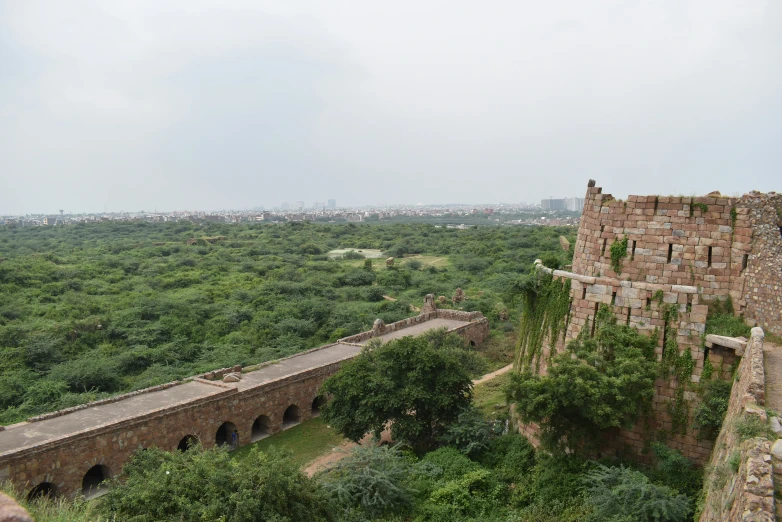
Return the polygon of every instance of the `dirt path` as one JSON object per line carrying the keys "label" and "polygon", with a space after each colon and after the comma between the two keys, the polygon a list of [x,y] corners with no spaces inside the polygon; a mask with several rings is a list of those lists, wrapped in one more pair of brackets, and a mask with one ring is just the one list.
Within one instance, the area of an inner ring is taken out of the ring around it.
{"label": "dirt path", "polygon": [[777,412],[782,412],[782,347],[773,345],[766,342],[763,347],[764,355],[765,383],[766,387],[765,406]]}
{"label": "dirt path", "polygon": [[[323,455],[306,464],[302,471],[311,478],[315,473],[324,469],[337,462],[348,455],[350,450],[359,444],[348,441],[334,448],[330,452]],[[514,366],[510,364],[506,366],[483,376],[473,381],[474,385],[480,384],[508,372]],[[386,430],[381,435],[381,441],[386,442],[391,442],[390,430]],[[372,435],[367,435],[361,442],[361,444],[367,444],[372,442]]]}

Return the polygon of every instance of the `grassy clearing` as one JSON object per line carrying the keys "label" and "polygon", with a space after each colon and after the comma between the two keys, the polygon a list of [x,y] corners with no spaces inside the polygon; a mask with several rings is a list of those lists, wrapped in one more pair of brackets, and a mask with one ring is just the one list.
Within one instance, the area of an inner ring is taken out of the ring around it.
{"label": "grassy clearing", "polygon": [[477,353],[483,357],[487,363],[486,373],[489,373],[508,365],[513,362],[515,355],[515,349],[517,342],[517,337],[516,332],[510,332],[508,333],[496,333],[492,335],[480,346],[476,348]]}
{"label": "grassy clearing", "polygon": [[439,268],[443,268],[450,265],[448,258],[444,256],[414,255],[410,255],[400,259],[395,259],[395,264],[405,264],[413,260],[420,262],[423,267],[433,266]]}
{"label": "grassy clearing", "polygon": [[291,451],[293,455],[293,460],[297,465],[302,466],[322,455],[329,452],[334,448],[347,441],[333,429],[329,427],[319,418],[315,418],[263,439],[255,443],[244,446],[232,452],[232,457],[241,459],[246,457],[252,447],[257,447],[263,451],[268,450],[271,446]]}
{"label": "grassy clearing", "polygon": [[493,420],[506,418],[508,413],[508,407],[506,401],[504,388],[509,383],[510,377],[510,372],[494,378],[488,381],[474,387],[474,406],[488,418]]}

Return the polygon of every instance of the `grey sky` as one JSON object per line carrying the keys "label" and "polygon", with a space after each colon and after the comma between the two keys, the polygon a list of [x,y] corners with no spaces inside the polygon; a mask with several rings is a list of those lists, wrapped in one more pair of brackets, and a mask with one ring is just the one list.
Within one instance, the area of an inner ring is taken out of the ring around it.
{"label": "grey sky", "polygon": [[779,0],[433,1],[88,0],[0,0],[0,213],[121,210],[243,208],[336,198],[339,204],[531,201],[550,196],[583,196],[589,177],[614,195],[761,191],[782,190],[782,4]]}

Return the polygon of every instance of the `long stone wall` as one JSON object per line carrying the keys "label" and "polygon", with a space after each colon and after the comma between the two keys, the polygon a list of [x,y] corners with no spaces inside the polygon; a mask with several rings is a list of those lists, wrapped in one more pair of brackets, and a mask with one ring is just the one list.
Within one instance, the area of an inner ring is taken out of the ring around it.
{"label": "long stone wall", "polygon": [[764,334],[761,328],[754,328],[744,356],[738,368],[727,412],[710,460],[704,488],[706,492],[699,522],[766,521],[775,521],[774,486],[771,449],[771,443],[766,437],[757,437],[742,441],[736,429],[737,424],[753,418],[760,419],[764,424],[767,420],[767,414],[763,407],[765,400],[765,379],[763,350]]}
{"label": "long stone wall", "polygon": [[[0,431],[0,482],[11,481],[22,491],[29,492],[34,487],[44,487],[58,495],[75,496],[82,492],[86,474],[97,465],[105,478],[117,474],[135,451],[149,446],[175,451],[189,440],[198,440],[206,449],[217,444],[218,431],[224,427],[237,431],[239,447],[316,415],[323,400],[318,393],[325,379],[337,372],[343,363],[359,354],[362,348],[351,342],[342,342],[323,346],[285,359],[245,368],[224,368],[188,379],[37,417]],[[464,338],[466,343],[480,344],[489,334],[488,320],[479,313],[431,310],[421,315],[395,323],[385,334],[437,319],[450,321],[450,330]],[[345,340],[365,340],[380,333],[374,330]],[[53,435],[52,430],[64,430],[61,435]]]}

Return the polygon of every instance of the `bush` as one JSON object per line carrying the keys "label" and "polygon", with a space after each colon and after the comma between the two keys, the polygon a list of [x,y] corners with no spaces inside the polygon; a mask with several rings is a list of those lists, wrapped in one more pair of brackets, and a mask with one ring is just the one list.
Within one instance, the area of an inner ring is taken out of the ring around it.
{"label": "bush", "polygon": [[472,458],[476,457],[490,447],[491,441],[501,433],[503,427],[497,423],[487,420],[477,411],[473,408],[468,408],[459,414],[457,421],[447,427],[440,440],[445,444],[456,448],[464,454]]}
{"label": "bush", "polygon": [[225,449],[202,450],[199,446],[185,452],[166,452],[153,447],[139,452],[123,467],[123,480],[112,479],[109,491],[101,500],[102,511],[112,520],[122,520],[132,522],[146,522],[192,520],[224,520],[228,522],[247,522],[259,520],[327,520],[326,504],[319,498],[312,482],[304,476],[288,455],[278,452],[263,453],[253,448],[245,459],[231,459]]}
{"label": "bush", "polygon": [[655,485],[642,473],[623,467],[607,467],[599,464],[597,469],[587,472],[583,482],[586,489],[586,501],[594,510],[587,519],[596,522],[682,522],[692,517],[692,508],[690,500],[684,495],[678,494],[668,487]]}
{"label": "bush", "polygon": [[409,487],[411,464],[398,447],[376,446],[358,446],[345,458],[341,460],[318,477],[318,482],[333,503],[347,513],[357,508],[373,517],[392,512],[403,512],[408,509],[412,501],[412,492]]}
{"label": "bush", "polygon": [[657,461],[655,467],[646,473],[653,482],[667,486],[694,499],[698,497],[702,489],[703,476],[702,471],[694,466],[693,462],[684,456],[678,451],[658,442],[652,442],[651,447]]}
{"label": "bush", "polygon": [[508,482],[516,482],[529,473],[536,463],[536,451],[530,442],[523,436],[519,434],[506,434],[491,440],[488,449],[481,454],[480,462],[486,466],[493,469],[499,479]]}
{"label": "bush", "polygon": [[758,416],[754,415],[745,415],[735,420],[733,426],[734,431],[738,434],[741,441],[747,440],[751,438],[760,437],[767,437],[769,434],[769,427],[767,422]]}
{"label": "bush", "polygon": [[718,379],[706,382],[702,386],[703,397],[702,401],[695,410],[693,427],[697,429],[701,438],[715,439],[719,433],[728,407],[732,387],[732,383]]}

